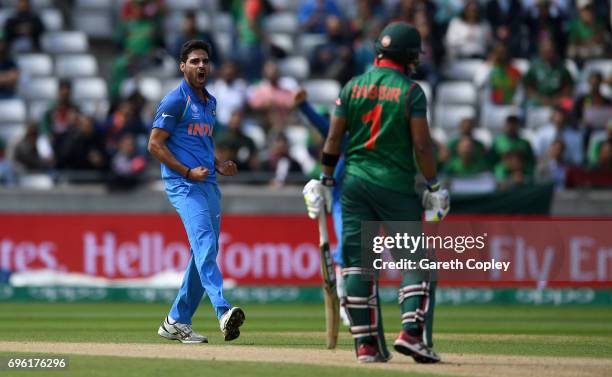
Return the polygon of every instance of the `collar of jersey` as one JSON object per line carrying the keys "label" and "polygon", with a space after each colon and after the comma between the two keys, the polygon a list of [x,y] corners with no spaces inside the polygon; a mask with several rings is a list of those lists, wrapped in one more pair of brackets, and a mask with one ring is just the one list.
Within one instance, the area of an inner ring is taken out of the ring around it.
{"label": "collar of jersey", "polygon": [[[186,93],[188,98],[188,102],[198,102],[204,104],[207,102],[203,102],[197,94],[189,85],[185,79],[183,79],[181,83],[181,87],[185,93]],[[208,99],[210,100],[210,95],[206,88],[203,88],[203,92]]]}
{"label": "collar of jersey", "polygon": [[374,64],[377,67],[386,68],[390,68],[398,71],[405,74],[405,70],[404,66],[398,63],[392,61],[388,59],[380,59],[376,58]]}

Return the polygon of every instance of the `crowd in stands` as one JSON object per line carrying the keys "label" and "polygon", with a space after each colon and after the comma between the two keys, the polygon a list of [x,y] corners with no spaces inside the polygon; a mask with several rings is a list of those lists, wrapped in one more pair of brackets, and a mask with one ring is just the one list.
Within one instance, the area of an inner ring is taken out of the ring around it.
{"label": "crowd in stands", "polygon": [[[205,1],[196,9],[174,9],[179,0],[123,0],[112,16],[116,19],[111,39],[114,52],[107,77],[109,106],[103,113],[85,110],[74,95],[71,80],[60,79],[56,99],[38,119],[29,119],[18,139],[0,141],[0,183],[15,184],[23,174],[44,173],[55,179],[63,171],[99,172],[92,180],[103,178],[111,188],[133,188],[158,167],[146,152],[146,142],[156,102],[142,86],[128,84],[136,78],[155,75],[172,61],[170,74],[175,82],[181,77],[176,64],[181,45],[189,39],[202,39],[212,44],[212,72],[207,88],[217,99],[217,124],[214,135],[219,158],[236,160],[241,172],[267,172],[265,182],[280,187],[292,176],[305,177],[318,175],[318,159],[322,140],[295,107],[294,94],[309,82],[333,81],[337,90],[354,76],[369,70],[375,58],[374,43],[382,28],[393,19],[409,22],[419,30],[423,41],[420,64],[413,76],[426,91],[439,168],[457,191],[476,182],[481,187],[504,189],[537,182],[553,182],[557,189],[576,186],[612,186],[612,50],[610,1],[604,0],[260,0]],[[44,52],[41,40],[46,28],[30,0],[0,1],[5,8],[9,2],[15,11],[5,20],[0,39],[0,99],[17,98],[24,76],[15,60],[21,54]],[[313,90],[308,97],[326,117],[334,104],[322,99]],[[168,29],[168,20],[180,13],[180,28]],[[295,58],[305,64],[289,67],[287,62]],[[450,95],[451,88],[465,88]],[[222,20],[229,20],[222,32]],[[90,43],[92,54],[97,42]]]}

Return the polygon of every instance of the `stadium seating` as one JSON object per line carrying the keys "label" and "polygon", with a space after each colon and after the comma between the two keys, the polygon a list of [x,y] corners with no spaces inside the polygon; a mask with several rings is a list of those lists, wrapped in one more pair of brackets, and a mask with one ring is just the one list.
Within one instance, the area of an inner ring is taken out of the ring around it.
{"label": "stadium seating", "polygon": [[306,57],[307,59],[311,57],[316,47],[325,43],[327,38],[323,35],[315,34],[301,34],[298,38],[299,54]]}
{"label": "stadium seating", "polygon": [[483,128],[475,128],[473,131],[474,138],[479,141],[487,148],[488,148],[492,145],[493,139],[493,134],[489,129]]}
{"label": "stadium seating", "polygon": [[113,27],[113,16],[110,10],[78,9],[72,13],[72,21],[76,29],[84,33],[88,36],[94,38],[106,38],[110,39],[113,35],[114,30]]}
{"label": "stadium seating", "polygon": [[[52,0],[30,0],[30,5],[32,9],[37,9],[50,8],[54,6],[54,1]],[[2,5],[5,7],[9,8],[13,8],[15,7],[18,0],[2,0]]]}
{"label": "stadium seating", "polygon": [[23,135],[25,130],[24,124],[20,123],[14,123],[12,124],[0,124],[0,139],[4,140],[8,145],[13,144],[17,142]]}
{"label": "stadium seating", "polygon": [[293,34],[299,32],[299,25],[296,13],[284,12],[282,13],[273,14],[266,18],[264,29],[269,33],[280,33]]}
{"label": "stadium seating", "polygon": [[552,111],[551,107],[531,107],[527,109],[526,116],[526,127],[529,129],[534,129],[550,123],[550,119]]}
{"label": "stadium seating", "polygon": [[124,98],[128,96],[136,89],[149,101],[156,103],[160,101],[164,94],[162,91],[162,85],[160,81],[157,77],[143,77],[139,78],[127,80],[123,82],[120,90],[121,94]]}
{"label": "stadium seating", "polygon": [[165,3],[166,7],[171,11],[175,11],[196,10],[200,8],[202,4],[200,0],[167,0]]}
{"label": "stadium seating", "polygon": [[485,69],[484,61],[479,59],[466,59],[454,61],[444,67],[443,72],[443,76],[450,80],[458,80],[473,81],[480,70]]}
{"label": "stadium seating", "polygon": [[61,55],[56,58],[56,66],[55,64],[56,75],[60,78],[66,78],[87,77],[96,76],[98,73],[98,68],[97,61],[93,55],[87,54],[80,54],[74,55]]}
{"label": "stadium seating", "polygon": [[26,106],[24,101],[20,99],[8,99],[4,100],[0,100],[0,124],[8,124],[21,123],[25,122],[26,118]]}
{"label": "stadium seating", "polygon": [[103,79],[99,78],[79,78],[72,81],[72,96],[74,100],[107,100],[107,88],[106,83]]}
{"label": "stadium seating", "polygon": [[518,115],[520,110],[516,107],[511,105],[497,105],[487,104],[483,106],[479,124],[481,128],[486,128],[490,130],[495,133],[501,132],[503,130],[506,119],[509,115]]}
{"label": "stadium seating", "polygon": [[279,63],[279,67],[282,75],[287,75],[293,77],[298,81],[302,81],[307,79],[309,75],[309,63],[304,57],[300,56],[292,56],[284,59]]}
{"label": "stadium seating", "polygon": [[452,105],[476,105],[477,99],[477,93],[474,85],[470,82],[443,82],[438,86],[436,103],[439,105],[451,104]]}
{"label": "stadium seating", "polygon": [[59,31],[64,29],[64,21],[63,17],[61,13],[58,9],[42,9],[40,12],[40,16],[41,20],[45,27],[46,31]]}
{"label": "stadium seating", "polygon": [[35,79],[29,80],[20,85],[18,92],[21,98],[25,99],[26,101],[39,100],[54,100],[57,98],[58,90],[58,79],[55,77],[41,77]]}
{"label": "stadium seating", "polygon": [[456,130],[461,120],[468,117],[472,118],[476,118],[476,112],[474,106],[464,105],[436,105],[434,111],[434,123],[436,127],[451,131]]}
{"label": "stadium seating", "polygon": [[17,64],[22,74],[29,77],[38,76],[50,76],[53,72],[53,63],[52,59],[49,55],[45,54],[40,54],[22,54],[17,57]]}
{"label": "stadium seating", "polygon": [[316,105],[332,106],[337,98],[341,89],[340,85],[337,81],[329,79],[314,79],[312,80],[308,80],[303,83],[304,88],[308,95],[309,100]]}
{"label": "stadium seating", "polygon": [[89,47],[87,36],[84,32],[78,31],[61,31],[57,32],[47,32],[43,34],[41,42],[44,51],[53,54],[76,53],[86,53]]}

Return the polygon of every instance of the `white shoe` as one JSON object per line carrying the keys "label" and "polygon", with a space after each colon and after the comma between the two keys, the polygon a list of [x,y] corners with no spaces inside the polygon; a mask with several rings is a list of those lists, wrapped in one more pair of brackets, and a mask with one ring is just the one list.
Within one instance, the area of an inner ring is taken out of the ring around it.
{"label": "white shoe", "polygon": [[240,336],[240,332],[239,327],[243,324],[245,319],[245,315],[242,309],[238,307],[233,307],[225,312],[219,320],[220,324],[220,328],[224,336],[225,341],[230,341],[235,339]]}
{"label": "white shoe", "polygon": [[166,339],[171,340],[178,340],[183,343],[189,344],[202,343],[208,343],[207,337],[199,334],[195,332],[189,324],[183,324],[176,322],[171,323],[170,318],[167,316],[164,321],[161,325],[158,330],[158,335]]}

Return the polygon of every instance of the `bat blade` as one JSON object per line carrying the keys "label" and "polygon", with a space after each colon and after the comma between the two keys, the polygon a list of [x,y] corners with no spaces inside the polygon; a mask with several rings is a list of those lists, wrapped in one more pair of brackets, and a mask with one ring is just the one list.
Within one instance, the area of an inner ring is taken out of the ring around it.
{"label": "bat blade", "polygon": [[338,338],[340,318],[339,313],[339,300],[336,289],[336,280],[334,267],[329,245],[326,214],[322,213],[319,217],[319,225],[320,241],[321,259],[323,282],[323,289],[325,306],[326,322],[327,348],[332,349],[336,347]]}

